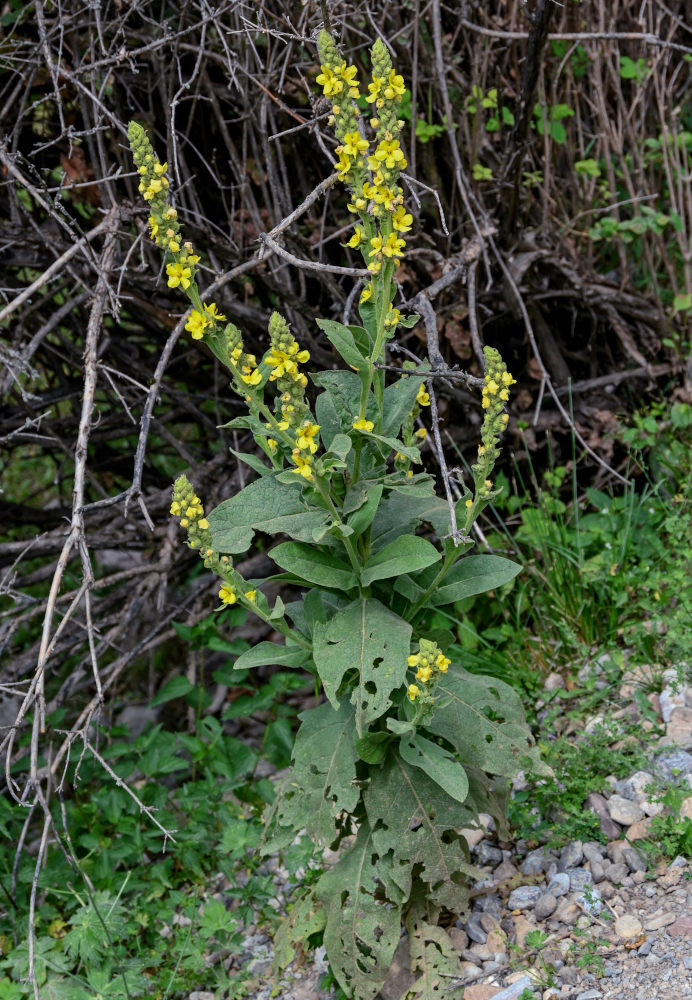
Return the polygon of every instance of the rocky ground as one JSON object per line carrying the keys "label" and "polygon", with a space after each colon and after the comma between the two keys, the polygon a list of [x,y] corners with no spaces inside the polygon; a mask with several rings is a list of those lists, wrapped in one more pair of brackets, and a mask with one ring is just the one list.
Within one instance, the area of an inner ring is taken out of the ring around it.
{"label": "rocky ground", "polygon": [[[608,843],[572,841],[560,850],[527,849],[526,842],[498,845],[490,817],[483,817],[484,829],[466,831],[475,861],[484,871],[484,878],[475,885],[471,914],[449,932],[460,953],[465,979],[465,1000],[517,1000],[528,986],[537,1000],[682,1000],[692,995],[692,859],[680,856],[654,867],[636,844],[649,836],[651,819],[663,806],[649,799],[647,789],[658,782],[692,786],[692,687],[676,688],[675,672],[667,672],[663,692],[649,697],[666,731],[652,751],[648,768],[611,783],[610,795],[592,794],[584,805],[597,813]],[[322,1000],[330,995],[319,986],[328,968],[320,951],[310,966],[288,970],[279,994],[268,980],[258,981],[251,1000],[268,1000],[273,995],[288,1000]],[[402,942],[379,1000],[398,1000],[411,981]],[[247,939],[246,969],[259,977],[268,973],[272,947],[267,937],[258,933]],[[626,703],[638,681],[635,671],[625,678],[618,695]],[[681,817],[692,817],[692,790],[680,806]],[[213,993],[196,992],[188,1000],[218,1000]],[[548,677],[547,689],[563,683],[557,674]],[[598,726],[598,717],[586,725]]]}

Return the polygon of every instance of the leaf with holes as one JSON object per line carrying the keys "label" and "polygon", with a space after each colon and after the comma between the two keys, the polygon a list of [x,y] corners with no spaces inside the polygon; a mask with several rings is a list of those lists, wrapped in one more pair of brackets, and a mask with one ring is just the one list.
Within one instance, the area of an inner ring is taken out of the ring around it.
{"label": "leaf with holes", "polygon": [[372,835],[367,822],[363,822],[353,845],[340,859],[334,867],[319,879],[315,892],[326,910],[327,920],[323,942],[334,974],[345,993],[356,1000],[373,1000],[386,978],[395,950],[400,938],[401,908],[389,902],[375,898],[380,885],[379,854],[374,848]]}
{"label": "leaf with holes", "polygon": [[306,711],[299,716],[301,723],[294,746],[294,769],[282,787],[269,817],[267,841],[262,850],[265,854],[289,844],[298,832],[304,828],[318,845],[330,844],[339,832],[338,816],[343,812],[351,813],[358,803],[360,790],[354,783],[356,776],[356,763],[354,708],[344,702],[336,711],[328,702]]}
{"label": "leaf with holes", "polygon": [[424,903],[416,903],[411,908],[405,920],[408,936],[411,967],[420,976],[409,988],[406,1000],[463,1000],[464,988],[461,982],[463,976],[458,948],[454,945],[445,929],[439,926],[431,920],[428,912],[430,908]]}
{"label": "leaf with holes", "polygon": [[427,726],[430,731],[448,740],[456,749],[461,760],[491,774],[513,777],[522,770],[551,777],[553,771],[542,762],[529,727],[525,722],[521,700],[514,689],[495,678],[470,674],[460,668],[455,668],[438,682],[436,690],[440,702]]}
{"label": "leaf with holes", "polygon": [[391,851],[395,863],[390,877],[406,894],[410,893],[412,869],[420,865],[420,878],[428,885],[428,896],[431,901],[459,913],[465,910],[469,898],[465,880],[467,875],[475,875],[478,871],[470,865],[466,841],[455,832],[458,828],[470,826],[476,819],[477,811],[473,802],[461,804],[443,791],[438,784],[417,766],[412,766],[393,749],[386,763],[371,772],[370,783],[363,796],[369,824],[373,830],[373,846],[382,857]]}
{"label": "leaf with holes", "polygon": [[338,691],[347,671],[355,669],[358,673],[350,699],[356,708],[356,726],[359,737],[368,725],[383,714],[391,704],[390,694],[403,684],[407,668],[407,659],[410,652],[411,626],[376,600],[370,598],[356,601],[325,623],[315,622],[313,634],[313,657],[327,697],[335,707],[339,704]]}

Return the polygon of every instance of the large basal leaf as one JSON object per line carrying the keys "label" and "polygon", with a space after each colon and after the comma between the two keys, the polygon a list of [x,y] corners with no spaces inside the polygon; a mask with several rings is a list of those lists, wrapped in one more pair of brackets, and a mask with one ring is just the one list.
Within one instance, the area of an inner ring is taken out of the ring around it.
{"label": "large basal leaf", "polygon": [[295,957],[297,948],[304,949],[309,936],[324,929],[326,922],[326,914],[323,907],[315,898],[314,889],[310,889],[293,903],[288,914],[282,921],[274,938],[272,968],[275,978],[283,974]]}
{"label": "large basal leaf", "polygon": [[274,547],[269,554],[277,565],[305,581],[320,586],[347,591],[355,587],[354,574],[344,559],[340,559],[314,546],[297,542],[286,542]]}
{"label": "large basal leaf", "polygon": [[406,1000],[463,1000],[464,990],[462,983],[463,973],[460,964],[460,956],[458,948],[454,945],[445,929],[426,918],[428,908],[423,902],[411,907],[406,919],[411,966],[420,976],[410,987],[406,994]]}
{"label": "large basal leaf", "polygon": [[390,693],[403,684],[407,668],[407,660],[410,650],[411,626],[374,598],[358,600],[325,623],[315,622],[313,630],[313,657],[327,696],[333,705],[338,705],[337,692],[346,672],[357,668],[358,676],[351,699],[356,709],[356,726],[359,737],[369,724],[383,714],[391,704]]}
{"label": "large basal leaf", "polygon": [[440,702],[427,726],[430,731],[445,738],[455,747],[462,763],[467,763],[491,774],[513,777],[520,771],[549,776],[553,771],[542,762],[531,732],[525,722],[521,700],[513,688],[497,679],[468,673],[460,668],[454,668],[437,683],[436,694]]}
{"label": "large basal leaf", "polygon": [[354,1000],[373,1000],[385,980],[400,936],[401,910],[394,903],[376,900],[379,878],[379,858],[374,849],[368,824],[363,822],[353,845],[334,867],[319,879],[315,892],[327,912],[327,922],[323,939],[328,959],[335,976],[345,993]]}
{"label": "large basal leaf", "polygon": [[256,530],[271,534],[286,533],[298,541],[313,542],[317,530],[324,529],[329,522],[329,514],[325,510],[310,506],[301,496],[302,487],[300,483],[281,483],[273,476],[268,475],[250,484],[234,496],[223,502],[208,515],[214,549],[223,553],[243,553],[249,548]]}
{"label": "large basal leaf", "polygon": [[423,538],[412,535],[402,535],[372,556],[361,572],[361,582],[364,587],[377,580],[386,579],[409,572],[414,572],[429,566],[440,560],[441,554],[432,543]]}
{"label": "large basal leaf", "polygon": [[336,819],[341,812],[351,813],[359,801],[360,789],[353,783],[356,776],[356,765],[354,709],[345,702],[336,710],[327,702],[298,716],[302,723],[295,740],[293,769],[280,791],[280,796],[272,812],[267,846],[262,853],[289,842],[304,828],[318,845],[327,845],[334,840],[338,832]]}
{"label": "large basal leaf", "polygon": [[464,881],[467,875],[477,875],[477,871],[469,864],[467,844],[455,834],[457,829],[470,826],[476,819],[475,810],[447,795],[442,788],[422,771],[403,760],[397,751],[392,751],[389,759],[383,766],[372,771],[370,784],[364,793],[364,801],[376,851],[382,856],[392,851],[395,865],[390,877],[403,889],[409,886],[413,866],[420,865],[420,878],[427,884],[431,901],[460,913],[466,909],[469,894]]}

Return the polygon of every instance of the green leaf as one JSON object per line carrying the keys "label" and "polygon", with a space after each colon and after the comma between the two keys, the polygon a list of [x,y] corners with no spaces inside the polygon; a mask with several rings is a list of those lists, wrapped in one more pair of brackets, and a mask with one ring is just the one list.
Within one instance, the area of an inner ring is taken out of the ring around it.
{"label": "green leaf", "polygon": [[469,863],[468,846],[455,830],[472,825],[477,815],[473,804],[462,804],[451,797],[421,769],[408,763],[393,749],[382,767],[371,770],[371,782],[363,794],[369,825],[373,830],[373,846],[381,856],[392,852],[395,864],[392,876],[404,892],[410,887],[412,868],[420,866],[420,878],[427,884],[429,900],[437,905],[446,906],[454,912],[464,912],[468,898],[465,876],[476,872]]}
{"label": "green leaf", "polygon": [[306,668],[309,658],[309,652],[296,645],[282,645],[268,641],[262,641],[246,651],[235,661],[234,670],[241,670],[268,665],[274,666],[279,665],[290,667]]}
{"label": "green leaf", "polygon": [[341,434],[337,434],[331,441],[327,455],[333,454],[343,461],[351,450],[352,446],[352,441],[347,435]]}
{"label": "green leaf", "polygon": [[368,490],[366,502],[356,510],[348,519],[348,526],[353,529],[353,537],[356,538],[366,530],[371,524],[377,512],[383,491],[383,484],[378,484]]}
{"label": "green leaf", "polygon": [[406,927],[408,934],[411,967],[420,977],[410,986],[406,996],[408,1000],[463,1000],[464,990],[462,983],[464,976],[460,963],[461,956],[445,929],[430,921],[429,907],[423,900],[412,906],[406,918]]}
{"label": "green leaf", "polygon": [[190,693],[195,688],[186,676],[179,675],[166,682],[152,700],[150,704],[153,707],[184,696]]}
{"label": "green leaf", "polygon": [[363,436],[369,439],[373,439],[387,446],[388,450],[398,453],[410,459],[414,462],[420,464],[421,462],[421,457],[419,448],[414,446],[405,446],[400,440],[373,432],[364,432]]}
{"label": "green leaf", "polygon": [[[313,383],[325,390],[317,398],[315,405],[316,420],[321,427],[321,434],[325,447],[330,447],[333,437],[340,433],[348,433],[352,428],[353,422],[358,415],[361,391],[361,383],[358,375],[350,371],[322,371],[311,376]],[[370,393],[366,417],[375,420],[375,399]]]}
{"label": "green leaf", "polygon": [[411,375],[404,376],[385,388],[383,399],[383,420],[382,431],[385,436],[394,437],[398,434],[403,422],[412,410],[419,388],[425,381],[424,377]]}
{"label": "green leaf", "polygon": [[417,733],[414,737],[401,739],[400,744],[400,755],[406,762],[421,769],[451,797],[462,803],[468,798],[469,782],[465,771],[461,764],[448,752]]}
{"label": "green leaf", "polygon": [[365,366],[364,357],[357,345],[352,330],[343,324],[330,320],[321,318],[316,320],[318,326],[326,335],[344,361],[351,367],[359,371]]}
{"label": "green leaf", "polygon": [[429,492],[427,496],[414,495],[403,487],[401,492],[392,492],[380,505],[372,525],[371,539],[372,551],[377,551],[401,535],[412,533],[418,525],[435,517],[444,516],[445,510],[449,519],[448,503],[435,495],[433,480],[424,481],[423,487]]}
{"label": "green leaf", "polygon": [[309,505],[302,497],[302,483],[279,483],[275,476],[267,475],[249,485],[233,497],[223,502],[207,515],[211,530],[213,549],[223,553],[242,553],[248,549],[257,530],[272,534],[285,533],[299,541],[313,542],[313,532],[329,524],[329,516],[327,511]]}
{"label": "green leaf", "polygon": [[246,464],[262,476],[272,472],[272,468],[265,463],[256,455],[237,451],[233,448],[229,448],[230,453],[234,455],[238,460]]}
{"label": "green leaf", "polygon": [[[482,554],[463,557],[456,563],[445,577],[441,585],[431,597],[429,603],[434,606],[443,606],[502,586],[511,581],[522,569],[521,565],[500,556]],[[430,573],[415,582],[425,588],[431,581],[434,574]]]}
{"label": "green leaf", "polygon": [[272,968],[275,978],[281,976],[296,956],[296,950],[299,946],[302,951],[308,938],[324,929],[326,922],[326,912],[315,897],[313,887],[292,904],[288,914],[282,921],[274,938]]}
{"label": "green leaf", "polygon": [[344,702],[336,711],[328,702],[300,714],[301,726],[295,740],[293,770],[282,787],[269,818],[267,844],[261,849],[264,854],[288,845],[301,830],[305,829],[318,846],[326,846],[335,840],[339,829],[338,819],[342,813],[353,813],[360,796],[360,789],[353,783],[356,776],[356,762],[354,708]]}
{"label": "green leaf", "polygon": [[374,1000],[387,976],[395,950],[400,938],[401,910],[396,906],[376,898],[380,883],[379,859],[373,850],[372,834],[366,821],[360,827],[355,843],[340,859],[334,867],[320,878],[314,891],[326,910],[327,922],[324,934],[324,946],[334,974],[343,990],[355,1000]]}
{"label": "green leaf", "polygon": [[359,735],[391,705],[390,693],[403,684],[407,668],[407,660],[410,650],[411,626],[375,599],[357,600],[325,623],[315,622],[313,633],[313,657],[327,697],[334,706],[338,705],[338,692],[347,670],[357,670],[358,675],[350,701],[356,706],[356,727]]}
{"label": "green leaf", "polygon": [[372,557],[361,572],[361,582],[364,587],[377,580],[386,579],[425,568],[440,560],[441,554],[432,543],[422,538],[412,535],[403,535],[390,543],[380,550]]}
{"label": "green leaf", "polygon": [[383,762],[387,754],[388,746],[392,738],[388,733],[380,732],[367,733],[356,741],[356,750],[360,759],[371,765],[379,764]]}
{"label": "green leaf", "polygon": [[274,547],[269,554],[273,561],[283,569],[308,582],[319,586],[347,591],[355,587],[356,583],[353,572],[344,561],[314,546],[296,542],[287,542]]}
{"label": "green leaf", "polygon": [[513,777],[521,770],[542,775],[552,775],[552,771],[542,761],[529,727],[525,722],[522,704],[517,692],[508,685],[494,678],[470,674],[456,666],[437,682],[436,694],[447,701],[438,705],[427,727],[433,733],[449,741],[464,762],[490,774]]}

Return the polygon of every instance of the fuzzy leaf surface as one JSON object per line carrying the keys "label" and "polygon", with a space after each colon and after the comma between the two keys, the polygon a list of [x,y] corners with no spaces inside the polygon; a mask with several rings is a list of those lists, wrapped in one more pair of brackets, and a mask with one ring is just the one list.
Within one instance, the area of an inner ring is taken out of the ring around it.
{"label": "fuzzy leaf surface", "polygon": [[[436,606],[446,605],[500,587],[514,579],[521,570],[521,565],[503,557],[485,554],[462,557],[451,569],[431,599]],[[426,580],[422,586],[428,585]]]}
{"label": "fuzzy leaf surface", "polygon": [[385,436],[396,437],[404,421],[413,408],[419,388],[425,381],[424,377],[411,375],[401,378],[385,388],[383,399],[383,411],[384,417],[382,431]]}
{"label": "fuzzy leaf surface", "polygon": [[420,976],[409,989],[406,1000],[463,1000],[464,990],[461,980],[463,974],[460,964],[460,954],[444,928],[440,927],[435,923],[425,919],[425,905],[413,906],[406,922],[408,936],[411,965]]}
{"label": "fuzzy leaf surface", "polygon": [[355,587],[355,579],[353,573],[343,560],[311,545],[297,542],[286,542],[274,547],[269,554],[272,559],[282,568],[297,577],[315,585],[347,591]]}
{"label": "fuzzy leaf surface", "polygon": [[224,501],[207,515],[212,534],[212,545],[217,551],[225,553],[241,553],[248,550],[256,530],[272,534],[285,533],[299,541],[312,542],[315,530],[325,527],[330,522],[327,511],[309,505],[302,497],[302,484],[278,482],[275,476],[266,475],[247,486],[236,495]]}
{"label": "fuzzy leaf surface", "polygon": [[234,665],[234,670],[242,670],[267,665],[280,665],[290,667],[301,667],[306,668],[310,656],[309,652],[296,645],[282,645],[267,641],[262,641],[244,652],[237,659]]}
{"label": "fuzzy leaf surface", "polygon": [[354,709],[345,702],[336,710],[327,702],[314,709],[307,710],[300,715],[301,725],[295,740],[293,770],[282,787],[270,820],[269,849],[274,845],[289,843],[300,830],[305,829],[317,844],[323,846],[333,842],[338,832],[336,817],[342,812],[353,812],[358,802],[360,791],[352,782],[356,775],[356,764]]}
{"label": "fuzzy leaf surface", "polygon": [[337,692],[346,672],[354,668],[358,670],[358,678],[351,698],[356,710],[356,726],[359,737],[369,724],[383,714],[391,704],[390,693],[404,683],[410,646],[411,626],[375,599],[369,598],[356,601],[325,623],[315,622],[313,630],[313,652],[314,660],[328,698],[334,707],[338,705]]}
{"label": "fuzzy leaf surface", "polygon": [[283,920],[274,938],[274,951],[272,963],[272,970],[275,977],[281,976],[296,956],[296,950],[304,948],[309,936],[324,929],[326,922],[326,913],[314,895],[314,890],[310,890],[294,902],[288,914]]}
{"label": "fuzzy leaf surface", "polygon": [[491,774],[513,777],[521,770],[541,775],[552,776],[552,771],[543,763],[529,727],[525,722],[521,700],[514,689],[495,678],[471,674],[457,667],[440,679],[436,690],[440,703],[427,727],[432,732],[447,739],[456,749],[461,761]]}
{"label": "fuzzy leaf surface", "polygon": [[314,891],[326,910],[327,922],[324,934],[324,944],[329,962],[342,989],[354,1000],[373,1000],[387,976],[393,955],[400,938],[401,910],[397,905],[378,901],[375,897],[378,885],[380,859],[373,849],[372,834],[366,821],[361,826],[354,844],[335,866],[321,877]]}
{"label": "fuzzy leaf surface", "polygon": [[369,823],[373,830],[373,844],[378,854],[383,855],[392,852],[395,865],[391,876],[404,892],[411,884],[411,872],[414,866],[420,865],[420,878],[428,885],[430,901],[459,913],[465,910],[468,899],[465,876],[476,872],[469,863],[467,843],[456,835],[455,829],[471,825],[477,816],[472,804],[461,804],[450,796],[423,771],[404,760],[393,749],[386,763],[371,772],[371,782],[363,795]]}
{"label": "fuzzy leaf surface", "polygon": [[405,492],[392,492],[380,505],[372,524],[371,541],[372,551],[376,552],[403,534],[412,534],[418,525],[440,515],[446,510],[449,518],[448,506],[445,501],[434,495],[434,485],[432,480],[424,485],[429,491],[429,496],[418,496],[410,495]]}
{"label": "fuzzy leaf surface", "polygon": [[422,770],[449,795],[460,803],[465,802],[469,791],[469,782],[463,766],[449,753],[431,741],[424,738],[419,733],[411,737],[405,737],[400,742],[400,754],[407,763]]}
{"label": "fuzzy leaf surface", "polygon": [[361,573],[361,582],[365,587],[376,580],[387,579],[408,572],[413,572],[427,567],[440,560],[441,555],[434,545],[425,539],[412,535],[402,535],[378,551],[368,562]]}

